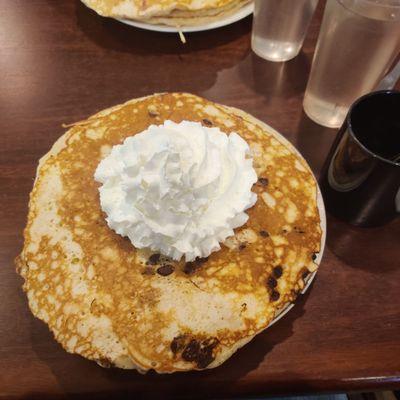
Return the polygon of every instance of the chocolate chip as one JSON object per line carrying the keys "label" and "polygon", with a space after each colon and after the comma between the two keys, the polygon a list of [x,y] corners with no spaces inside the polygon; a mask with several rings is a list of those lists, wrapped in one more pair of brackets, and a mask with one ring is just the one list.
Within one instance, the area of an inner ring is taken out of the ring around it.
{"label": "chocolate chip", "polygon": [[198,368],[203,369],[207,367],[213,360],[214,362],[215,357],[213,356],[212,349],[202,349],[200,352],[196,361]]}
{"label": "chocolate chip", "polygon": [[163,276],[167,276],[173,273],[174,271],[174,267],[171,265],[167,264],[162,266],[157,269],[157,273]]}
{"label": "chocolate chip", "polygon": [[313,253],[311,257],[314,262],[317,258],[317,254],[315,253]]}
{"label": "chocolate chip", "polygon": [[260,230],[260,232],[259,232],[262,237],[265,237],[263,238],[269,237],[269,233],[268,232],[264,230]]}
{"label": "chocolate chip", "polygon": [[284,228],[282,231],[283,234],[286,234],[287,232],[286,228],[285,230]]}
{"label": "chocolate chip", "polygon": [[186,339],[186,335],[179,335],[173,339],[170,345],[170,347],[171,351],[175,354],[183,349],[185,344]]}
{"label": "chocolate chip", "polygon": [[203,119],[202,120],[202,121],[205,126],[209,127],[213,126],[213,123],[209,120],[205,118]]}
{"label": "chocolate chip", "polygon": [[272,301],[277,301],[279,299],[280,295],[278,291],[274,290],[273,290],[270,295],[271,302]]}
{"label": "chocolate chip", "polygon": [[239,248],[240,251],[245,249],[246,248],[246,244],[241,244],[240,243]]}
{"label": "chocolate chip", "polygon": [[274,289],[277,285],[277,281],[274,277],[270,276],[267,280],[267,284],[269,288]]}
{"label": "chocolate chip", "polygon": [[199,368],[206,368],[215,358],[213,355],[213,350],[218,343],[219,341],[215,338],[211,338],[204,341],[203,341],[199,351],[196,363]]}
{"label": "chocolate chip", "polygon": [[281,266],[280,265],[273,268],[273,273],[275,277],[276,279],[277,277],[277,279],[281,277],[283,273],[283,270]]}
{"label": "chocolate chip", "polygon": [[295,232],[299,234],[303,234],[306,232],[299,227],[295,226],[294,229]]}
{"label": "chocolate chip", "polygon": [[266,187],[264,186],[268,186],[269,182],[269,180],[267,178],[261,177],[258,179],[258,183],[263,186]]}
{"label": "chocolate chip", "polygon": [[303,272],[302,275],[302,279],[304,280],[308,277],[310,272],[307,270]]}
{"label": "chocolate chip", "polygon": [[161,254],[156,253],[154,254],[149,257],[148,264],[153,265],[155,265],[159,263]]}
{"label": "chocolate chip", "polygon": [[186,361],[193,361],[197,360],[199,353],[200,349],[200,345],[198,341],[192,339],[186,347],[182,353],[182,358]]}
{"label": "chocolate chip", "polygon": [[206,258],[196,258],[194,261],[185,263],[183,270],[186,274],[191,274],[193,273],[203,265],[208,259],[208,257],[204,257]]}
{"label": "chocolate chip", "polygon": [[189,262],[185,263],[183,270],[185,274],[191,274],[196,271],[199,267],[195,262]]}

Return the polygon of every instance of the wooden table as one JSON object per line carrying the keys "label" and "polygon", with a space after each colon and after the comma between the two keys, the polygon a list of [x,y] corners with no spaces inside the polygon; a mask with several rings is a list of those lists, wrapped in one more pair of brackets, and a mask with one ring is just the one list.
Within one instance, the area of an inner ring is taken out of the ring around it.
{"label": "wooden table", "polygon": [[215,31],[186,35],[188,44],[182,45],[176,35],[146,32],[97,16],[78,1],[30,0],[0,0],[0,380],[0,394],[5,397],[60,398],[69,395],[109,398],[136,393],[138,397],[227,397],[307,392],[357,390],[400,387],[400,221],[379,229],[356,229],[329,217],[327,247],[317,278],[309,291],[286,317],[242,349],[220,368],[209,371],[161,376],[152,373],[142,376],[135,372],[103,369],[79,356],[67,354],[53,339],[45,324],[32,317],[21,289],[21,280],[14,271],[13,259],[21,249],[28,200],[38,159],[63,132],[61,124],[77,121],[99,110],[132,98],[163,91],[188,91],[222,103],[244,109],[279,130],[301,151],[317,175],[336,131],[317,126],[304,115],[301,104],[321,16],[321,6],[314,19],[302,53],[292,61],[285,63],[269,63],[255,56],[250,50],[251,18]]}

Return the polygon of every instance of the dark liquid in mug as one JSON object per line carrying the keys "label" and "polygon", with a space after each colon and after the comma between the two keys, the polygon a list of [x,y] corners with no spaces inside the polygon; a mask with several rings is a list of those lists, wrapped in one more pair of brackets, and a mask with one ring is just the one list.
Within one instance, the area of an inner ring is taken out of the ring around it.
{"label": "dark liquid in mug", "polygon": [[396,218],[400,212],[400,92],[378,92],[367,95],[354,104],[332,147],[320,177],[320,185],[328,212],[355,225],[364,226],[379,226]]}
{"label": "dark liquid in mug", "polygon": [[400,163],[400,119],[395,117],[400,115],[399,102],[391,101],[386,98],[386,102],[379,101],[380,94],[371,99],[367,110],[360,104],[354,108],[351,120],[352,125],[352,129],[356,137],[370,152],[392,161]]}

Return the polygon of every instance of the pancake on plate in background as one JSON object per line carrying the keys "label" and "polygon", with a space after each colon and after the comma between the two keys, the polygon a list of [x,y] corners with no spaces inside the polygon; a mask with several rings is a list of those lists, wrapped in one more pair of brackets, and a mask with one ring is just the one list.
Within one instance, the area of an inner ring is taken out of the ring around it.
{"label": "pancake on plate in background", "polygon": [[193,26],[207,24],[233,14],[253,0],[149,0],[145,1],[139,0],[82,0],[88,7],[96,11],[99,15],[113,18],[139,21],[151,24],[160,24],[177,27]]}

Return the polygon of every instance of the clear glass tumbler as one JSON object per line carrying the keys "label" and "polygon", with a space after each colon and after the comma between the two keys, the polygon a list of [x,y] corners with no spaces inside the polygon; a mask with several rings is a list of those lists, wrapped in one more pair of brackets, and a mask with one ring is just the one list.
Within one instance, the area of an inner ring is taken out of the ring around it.
{"label": "clear glass tumbler", "polygon": [[255,0],[255,6],[253,22],[252,39],[252,48],[255,53],[261,57],[268,60],[280,62],[289,60],[297,56],[301,48],[310,22],[316,7],[318,0]]}
{"label": "clear glass tumbler", "polygon": [[339,127],[344,120],[350,106],[358,97],[373,90],[393,63],[400,50],[400,0],[327,0],[324,15],[303,104],[306,114],[313,120],[322,125],[330,127]]}

